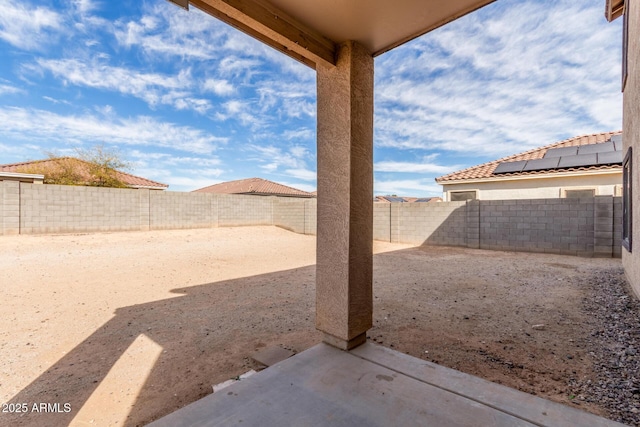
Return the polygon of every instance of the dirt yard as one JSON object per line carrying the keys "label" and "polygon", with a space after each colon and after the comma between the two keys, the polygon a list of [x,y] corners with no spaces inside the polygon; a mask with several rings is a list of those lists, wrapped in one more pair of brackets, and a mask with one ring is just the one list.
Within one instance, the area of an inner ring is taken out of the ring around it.
{"label": "dirt yard", "polygon": [[[0,425],[79,426],[143,425],[212,392],[210,387],[255,367],[251,354],[266,346],[277,345],[300,352],[321,340],[314,328],[315,237],[299,235],[272,226],[210,229],[75,235],[0,237],[0,402]],[[590,298],[587,282],[597,271],[620,271],[620,260],[432,247],[422,247],[376,242],[374,264],[374,328],[368,333],[371,340],[400,351],[553,400],[607,416],[603,407],[580,399],[570,385],[595,375],[589,345],[592,326],[582,300]]]}

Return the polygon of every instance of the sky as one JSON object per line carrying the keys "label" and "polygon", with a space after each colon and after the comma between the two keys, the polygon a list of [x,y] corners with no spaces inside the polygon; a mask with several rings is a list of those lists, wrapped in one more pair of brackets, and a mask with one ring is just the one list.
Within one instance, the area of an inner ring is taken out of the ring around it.
{"label": "sky", "polygon": [[[316,72],[192,7],[188,13],[164,0],[123,0],[116,3],[92,0],[25,0],[20,2],[0,0],[0,164],[47,158],[47,152],[65,156],[98,145],[117,151],[130,165],[133,174],[168,184],[171,191],[190,191],[224,181],[260,177],[308,191],[316,190]],[[438,176],[574,136],[622,129],[621,60],[621,19],[608,23],[604,17],[604,0],[501,0],[375,58],[374,193],[421,197],[440,196],[443,189],[433,180]]]}

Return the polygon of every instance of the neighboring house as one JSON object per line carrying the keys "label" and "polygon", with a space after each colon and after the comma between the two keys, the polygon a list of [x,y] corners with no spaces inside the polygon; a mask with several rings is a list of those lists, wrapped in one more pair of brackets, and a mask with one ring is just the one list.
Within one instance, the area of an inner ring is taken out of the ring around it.
{"label": "neighboring house", "polygon": [[622,165],[623,155],[621,130],[575,137],[545,146],[469,168],[436,178],[436,183],[443,185],[443,200],[448,201],[460,201],[472,199],[489,200],[582,197],[605,195],[622,196]]}
{"label": "neighboring house", "polygon": [[26,183],[39,184],[43,184],[44,180],[44,175],[40,174],[19,173],[15,172],[5,172],[0,170],[0,181],[17,181]]}
{"label": "neighboring house", "polygon": [[385,196],[379,196],[375,197],[374,202],[385,203],[429,203],[440,202],[443,200],[439,197],[418,198],[414,197],[400,197],[393,195],[387,195]]}
{"label": "neighboring house", "polygon": [[[59,162],[65,162],[66,165],[72,165],[73,169],[81,176],[89,176],[88,162],[72,157],[61,157],[54,159],[49,159],[8,164],[0,165],[0,180],[19,180],[23,182],[39,183],[43,183],[46,178],[41,172],[54,171],[61,166]],[[129,188],[141,189],[166,190],[168,185],[150,180],[145,178],[119,171],[115,171],[115,177]]]}
{"label": "neighboring house", "polygon": [[240,194],[264,196],[299,197],[306,198],[316,198],[314,194],[278,183],[260,178],[249,178],[239,180],[224,182],[192,191],[194,192],[223,194]]}

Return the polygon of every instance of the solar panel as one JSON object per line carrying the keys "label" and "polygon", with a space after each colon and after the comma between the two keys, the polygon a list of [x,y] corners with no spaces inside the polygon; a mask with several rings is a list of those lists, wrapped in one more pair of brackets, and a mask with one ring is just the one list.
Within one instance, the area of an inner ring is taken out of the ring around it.
{"label": "solar panel", "polygon": [[618,134],[611,137],[611,141],[614,143],[616,151],[622,151],[622,134]]}
{"label": "solar panel", "polygon": [[597,164],[601,165],[610,164],[622,164],[623,156],[623,151],[614,151],[616,152],[598,153],[598,160]]}
{"label": "solar panel", "polygon": [[615,147],[612,141],[607,142],[580,146],[578,150],[578,155],[597,153],[607,152],[611,152],[615,151]]}
{"label": "solar panel", "polygon": [[563,156],[576,155],[578,147],[572,146],[574,147],[564,147],[551,149],[547,150],[544,156],[543,155],[544,158],[553,157],[559,157]]}
{"label": "solar panel", "polygon": [[405,202],[404,198],[400,197],[388,196],[384,196],[386,200],[387,200],[390,202]]}
{"label": "solar panel", "polygon": [[415,203],[424,202],[429,202],[433,199],[431,198],[417,198],[419,199],[415,200]]}
{"label": "solar panel", "polygon": [[577,167],[586,166],[597,165],[597,154],[593,153],[594,154],[587,154],[571,156],[563,156],[560,160],[558,167],[563,168]]}
{"label": "solar panel", "polygon": [[504,173],[521,172],[527,161],[522,160],[524,161],[503,162],[499,164],[496,168],[493,173],[496,174],[500,173]]}
{"label": "solar panel", "polygon": [[532,171],[549,169],[553,169],[557,167],[559,162],[560,158],[556,157],[549,157],[551,158],[546,158],[531,160],[528,161],[522,170],[523,172],[528,171]]}

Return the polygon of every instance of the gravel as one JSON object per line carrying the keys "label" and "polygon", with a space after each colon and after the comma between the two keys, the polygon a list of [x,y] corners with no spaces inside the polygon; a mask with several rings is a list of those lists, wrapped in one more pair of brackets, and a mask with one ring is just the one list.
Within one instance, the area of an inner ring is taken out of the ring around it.
{"label": "gravel", "polygon": [[623,423],[636,426],[640,425],[640,302],[626,282],[622,268],[616,268],[596,271],[584,285],[592,288],[592,298],[585,298],[582,303],[593,316],[589,326],[592,330],[589,344],[594,370],[594,376],[577,381],[573,385],[579,393],[577,397],[581,400],[597,403],[609,412],[608,418]]}

